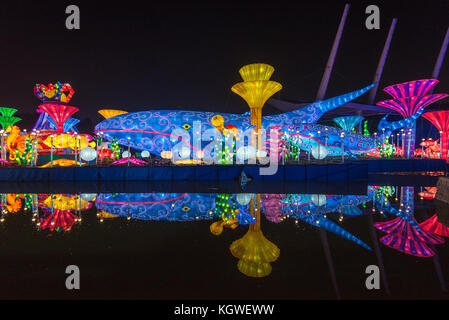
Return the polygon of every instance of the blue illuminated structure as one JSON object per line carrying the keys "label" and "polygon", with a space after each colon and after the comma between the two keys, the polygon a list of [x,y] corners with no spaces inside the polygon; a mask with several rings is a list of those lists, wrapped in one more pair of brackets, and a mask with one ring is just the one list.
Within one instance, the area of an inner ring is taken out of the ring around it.
{"label": "blue illuminated structure", "polygon": [[332,120],[344,130],[347,131],[352,131],[355,127],[357,125],[365,118],[361,116],[345,116],[343,117],[337,117]]}
{"label": "blue illuminated structure", "polygon": [[132,219],[143,220],[183,221],[210,220],[214,217],[209,213],[213,206],[214,198],[206,194],[200,194],[158,193],[135,193],[135,194],[121,193],[117,194],[100,194],[95,201],[95,205],[98,209],[106,212],[110,214]]}
{"label": "blue illuminated structure", "polygon": [[[193,156],[203,149],[208,142],[194,139],[193,133],[204,135],[210,129],[217,129],[211,123],[212,118],[218,115],[222,117],[226,126],[235,126],[241,133],[252,127],[250,123],[250,117],[247,113],[242,115],[221,113],[190,111],[169,110],[155,110],[151,111],[134,112],[118,115],[104,120],[95,126],[95,132],[101,133],[107,141],[111,141],[115,138],[119,144],[139,150],[146,150],[156,155],[160,155],[164,151],[172,151],[175,144],[181,143],[191,151],[189,155]],[[373,84],[362,89],[326,100],[320,100],[297,110],[277,115],[262,117],[262,128],[267,128],[280,125],[286,128],[285,131],[295,130],[299,126],[304,126],[307,136],[314,131],[313,123],[319,120],[323,114],[344,104],[360,96],[373,88]],[[355,148],[362,149],[361,152],[366,152],[374,148],[374,144],[362,141]],[[183,129],[186,134],[182,135],[172,134],[175,129]],[[196,127],[195,123],[200,121],[201,125]],[[335,132],[337,136],[341,130]]]}

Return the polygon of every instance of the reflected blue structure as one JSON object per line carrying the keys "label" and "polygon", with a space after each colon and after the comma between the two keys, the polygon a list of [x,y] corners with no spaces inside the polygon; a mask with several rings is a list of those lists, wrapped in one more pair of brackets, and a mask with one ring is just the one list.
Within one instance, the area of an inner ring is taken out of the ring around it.
{"label": "reflected blue structure", "polygon": [[325,196],[325,200],[319,202],[320,198],[315,198],[311,195],[302,194],[295,194],[291,195],[288,195],[286,199],[280,200],[284,205],[283,209],[286,215],[333,233],[343,238],[351,241],[370,251],[372,249],[364,242],[331,220],[326,218],[326,214],[335,212],[338,213],[342,213],[345,208],[355,208],[359,205],[368,201],[370,197],[366,196],[346,195]]}
{"label": "reflected blue structure", "polygon": [[213,199],[210,195],[202,194],[144,193],[134,193],[136,194],[120,193],[114,194],[100,194],[95,201],[95,205],[98,209],[106,212],[110,214],[133,219],[142,220],[186,221],[203,220],[210,220],[213,218],[210,211],[213,206]]}

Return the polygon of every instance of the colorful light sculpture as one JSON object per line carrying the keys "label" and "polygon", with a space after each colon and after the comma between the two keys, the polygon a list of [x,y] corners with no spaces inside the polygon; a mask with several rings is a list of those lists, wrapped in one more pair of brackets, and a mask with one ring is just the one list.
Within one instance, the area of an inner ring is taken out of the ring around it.
{"label": "colorful light sculpture", "polygon": [[14,125],[16,123],[21,120],[21,118],[13,116],[14,113],[17,112],[17,109],[6,107],[0,107],[0,114],[1,112],[0,119],[0,123],[1,127],[5,130],[10,126]]}
{"label": "colorful light sculpture", "polygon": [[[121,114],[104,120],[95,126],[95,132],[102,134],[105,140],[111,141],[115,138],[119,145],[128,146],[128,140],[132,149],[147,150],[153,154],[162,156],[171,152],[175,143],[182,143],[187,147],[193,149],[191,154],[198,154],[210,141],[205,141],[195,145],[193,137],[195,128],[199,133],[204,134],[207,130],[216,128],[211,122],[213,117],[219,115],[223,117],[223,124],[235,126],[241,133],[251,127],[249,115],[181,110],[151,110]],[[370,90],[375,85],[370,85],[364,88],[326,100],[318,101],[293,111],[275,115],[262,117],[262,127],[267,128],[274,126],[280,126],[285,128],[293,124],[312,123],[318,121],[323,114],[340,106],[360,96]],[[173,129],[184,129],[189,133],[190,141],[186,141],[182,138],[172,136]],[[363,149],[362,152],[366,152],[366,141],[347,140],[354,141],[349,147],[353,150]],[[316,129],[307,127],[302,129],[308,134]],[[197,121],[201,123],[201,127],[197,129],[193,126]]]}
{"label": "colorful light sculpture", "polygon": [[[376,104],[399,112],[404,118],[408,118],[417,113],[428,105],[449,96],[446,94],[433,94],[427,95],[439,81],[435,79],[428,79],[424,80],[419,80],[397,84],[384,88],[384,91],[390,94],[395,99],[381,101]],[[416,121],[408,121],[406,124],[406,131],[404,137],[403,144],[404,156],[409,157],[413,157],[415,148],[416,125]]]}
{"label": "colorful light sculpture", "polygon": [[334,122],[338,125],[345,131],[352,131],[355,127],[357,125],[365,118],[361,116],[345,116],[343,117],[338,117],[333,119]]}
{"label": "colorful light sculpture", "polygon": [[66,105],[71,99],[74,93],[74,91],[70,84],[67,83],[63,84],[59,82],[53,84],[51,83],[46,86],[42,84],[36,84],[34,88],[34,95],[44,103],[38,107],[40,110],[48,114],[56,124],[56,131],[60,133],[64,132],[64,125],[66,122],[78,109],[74,107]]}
{"label": "colorful light sculpture", "polygon": [[419,225],[421,229],[426,231],[440,236],[449,237],[449,228],[438,221],[438,217],[435,213],[432,217],[419,224]]}
{"label": "colorful light sculpture", "polygon": [[108,109],[101,109],[103,110],[98,110],[98,113],[104,117],[106,119],[110,119],[108,118],[114,117],[118,115],[127,114],[128,112],[120,110]]}
{"label": "colorful light sculpture", "polygon": [[374,224],[375,227],[380,230],[387,233],[387,235],[380,239],[382,243],[392,248],[405,253],[421,257],[429,257],[434,255],[434,251],[428,247],[426,243],[435,244],[440,244],[444,243],[444,239],[435,234],[429,232],[422,229],[418,230],[408,222],[399,217],[393,220]]}
{"label": "colorful light sculpture", "polygon": [[270,275],[272,268],[271,263],[279,259],[280,251],[278,247],[267,239],[266,239],[261,230],[260,225],[260,212],[261,196],[257,194],[256,199],[252,199],[250,205],[251,215],[256,216],[256,222],[250,225],[247,233],[240,239],[233,242],[230,247],[231,254],[235,257],[239,259],[238,264],[239,271],[250,277],[264,277]]}
{"label": "colorful light sculpture", "polygon": [[34,88],[34,95],[42,101],[60,102],[65,103],[69,103],[74,93],[74,91],[70,84],[67,83],[63,84],[58,82],[53,84],[51,83],[46,86],[42,84],[36,84]]}
{"label": "colorful light sculpture", "polygon": [[40,226],[41,229],[48,229],[52,231],[69,231],[77,220],[77,216],[71,212],[62,210],[55,209],[53,213],[49,213],[46,217],[41,219]]}
{"label": "colorful light sculpture", "polygon": [[64,125],[67,120],[75,113],[80,110],[78,108],[70,106],[53,103],[46,103],[39,106],[39,108],[45,112],[55,121],[56,125],[56,129],[57,133],[64,133]]}
{"label": "colorful light sculpture", "polygon": [[[258,63],[244,66],[239,71],[244,81],[236,84],[231,88],[232,91],[242,97],[249,105],[251,113],[251,125],[256,126],[258,131],[261,129],[262,123],[262,109],[266,101],[274,94],[282,89],[282,85],[277,82],[269,80],[275,69],[271,66],[266,64]],[[258,142],[258,149],[262,149]],[[256,146],[255,141],[253,141],[253,146]],[[260,137],[258,137],[258,141],[260,142]]]}
{"label": "colorful light sculpture", "polygon": [[449,143],[449,111],[447,110],[445,111],[436,111],[424,113],[423,117],[429,121],[437,128],[440,133],[441,141],[440,140],[441,148],[441,157],[447,161],[448,161]]}

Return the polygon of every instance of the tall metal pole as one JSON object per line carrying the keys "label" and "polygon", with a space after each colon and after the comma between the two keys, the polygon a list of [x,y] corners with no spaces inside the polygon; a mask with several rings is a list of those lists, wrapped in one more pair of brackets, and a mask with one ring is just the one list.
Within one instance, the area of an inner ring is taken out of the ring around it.
{"label": "tall metal pole", "polygon": [[344,10],[338,29],[332,48],[326,67],[325,72],[324,72],[316,98],[316,100],[320,100],[324,98],[326,92],[330,77],[333,67],[335,59],[338,49],[342,34],[347,15],[349,10],[350,5],[346,3]]}
{"label": "tall metal pole", "polygon": [[448,28],[445,37],[436,62],[434,68],[432,75],[433,80],[434,79],[438,79],[441,67],[447,50],[449,43],[449,26]]}
{"label": "tall metal pole", "polygon": [[379,82],[383,72],[383,70],[388,53],[395,28],[397,22],[397,18],[394,18],[392,21],[386,41],[379,61],[375,75],[372,83],[376,83],[375,87],[371,90],[369,98],[369,103],[371,106],[374,102],[377,92],[379,84]]}

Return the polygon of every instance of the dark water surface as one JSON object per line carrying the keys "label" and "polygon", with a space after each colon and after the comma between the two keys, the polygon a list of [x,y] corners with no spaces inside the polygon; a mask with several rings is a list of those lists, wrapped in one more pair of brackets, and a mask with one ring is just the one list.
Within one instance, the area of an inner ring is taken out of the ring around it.
{"label": "dark water surface", "polygon": [[[435,189],[420,187],[387,187],[369,186],[363,195],[342,195],[253,194],[191,194],[135,193],[64,195],[36,194],[2,194],[2,221],[0,228],[0,299],[90,298],[213,299],[448,299],[449,249],[446,243],[439,244],[425,243],[413,222],[421,223],[436,214],[443,225],[449,225],[449,209],[432,199]],[[223,228],[221,234],[213,235],[211,228],[219,233],[222,210],[234,207],[240,211],[239,223]],[[81,275],[81,290],[67,290],[65,286],[67,265],[78,265]],[[368,290],[365,285],[367,265],[378,265],[381,273],[380,290]],[[390,234],[394,239],[390,247],[380,241],[389,233],[374,228],[373,223],[395,220],[397,228]],[[240,240],[241,255],[231,248],[235,240]],[[394,244],[400,241],[420,250],[415,251]],[[259,197],[261,213],[257,211]]]}

